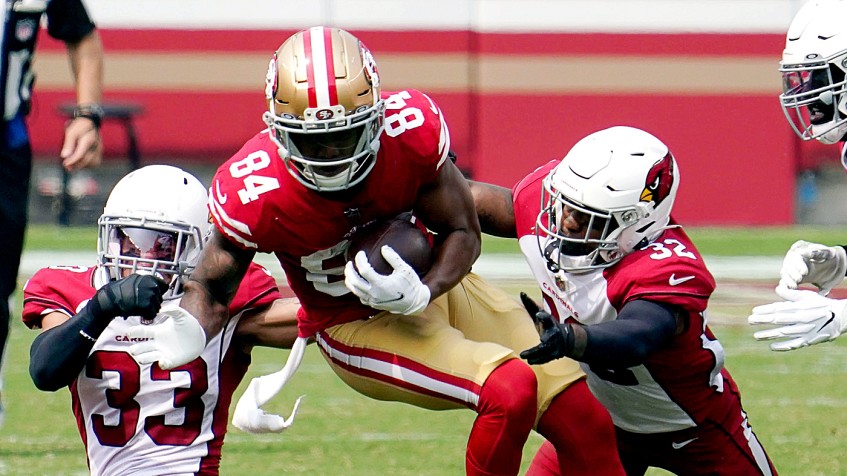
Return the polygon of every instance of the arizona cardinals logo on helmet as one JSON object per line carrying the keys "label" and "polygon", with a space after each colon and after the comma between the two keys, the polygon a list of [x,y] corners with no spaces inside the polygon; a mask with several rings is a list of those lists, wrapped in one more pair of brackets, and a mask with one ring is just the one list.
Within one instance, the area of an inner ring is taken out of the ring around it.
{"label": "arizona cardinals logo on helmet", "polygon": [[652,167],[648,173],[645,187],[640,196],[640,200],[646,202],[652,201],[657,205],[661,203],[669,194],[673,183],[673,160],[672,156],[669,152],[664,158],[659,161]]}

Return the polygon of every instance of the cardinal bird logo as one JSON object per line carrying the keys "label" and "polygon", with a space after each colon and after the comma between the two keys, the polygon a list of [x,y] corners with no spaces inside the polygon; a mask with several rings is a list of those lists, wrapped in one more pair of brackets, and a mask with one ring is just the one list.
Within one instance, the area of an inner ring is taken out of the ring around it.
{"label": "cardinal bird logo", "polygon": [[647,175],[645,186],[640,196],[640,200],[644,202],[654,202],[656,206],[661,203],[670,193],[673,183],[673,158],[669,152],[665,157],[652,166]]}

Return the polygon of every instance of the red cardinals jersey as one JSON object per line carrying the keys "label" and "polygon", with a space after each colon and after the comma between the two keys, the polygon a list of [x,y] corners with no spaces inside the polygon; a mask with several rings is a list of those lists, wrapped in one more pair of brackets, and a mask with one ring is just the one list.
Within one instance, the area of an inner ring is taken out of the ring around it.
{"label": "red cardinals jersey", "polygon": [[421,188],[433,182],[449,151],[449,134],[440,111],[430,98],[414,89],[390,93],[382,92],[386,105],[385,129],[382,135],[375,165],[367,178],[351,192],[321,193],[308,189],[290,175],[267,131],[260,132],[245,144],[243,148],[217,170],[210,192],[210,208],[216,228],[234,243],[246,249],[277,254],[290,286],[299,299],[304,311],[298,314],[300,336],[310,336],[328,327],[370,316],[375,312],[364,305],[343,285],[344,251],[348,245],[347,236],[353,227],[375,219],[385,219],[413,209]]}
{"label": "red cardinals jersey", "polygon": [[621,261],[611,267],[580,274],[549,271],[539,249],[534,229],[540,209],[541,181],[559,161],[554,161],[541,167],[520,182],[513,190],[515,213],[520,246],[543,293],[546,307],[562,321],[569,319],[588,325],[614,320],[624,305],[633,300],[642,299],[669,304],[686,311],[688,327],[666,347],[649,357],[643,365],[628,368],[604,369],[583,364],[591,390],[608,409],[618,427],[637,433],[659,433],[693,427],[708,419],[720,421],[731,411],[735,416],[740,409],[737,388],[724,367],[724,351],[706,324],[705,313],[708,300],[716,285],[699,254],[681,227],[670,228],[650,244],[625,256]]}
{"label": "red cardinals jersey", "polygon": [[[166,371],[156,365],[139,365],[127,351],[133,340],[126,335],[130,327],[140,324],[140,317],[115,318],[95,342],[84,368],[71,386],[72,407],[85,448],[91,475],[172,474],[217,475],[232,394],[246,372],[251,357],[231,344],[235,328],[244,311],[269,306],[279,295],[276,284],[268,271],[252,263],[230,307],[231,322],[210,341],[199,358],[185,365]],[[106,281],[101,267],[56,267],[40,269],[24,286],[23,322],[30,328],[39,328],[44,315],[58,311],[73,317]],[[166,303],[163,307],[178,305],[177,299]],[[168,317],[160,315],[155,318],[160,322]]]}

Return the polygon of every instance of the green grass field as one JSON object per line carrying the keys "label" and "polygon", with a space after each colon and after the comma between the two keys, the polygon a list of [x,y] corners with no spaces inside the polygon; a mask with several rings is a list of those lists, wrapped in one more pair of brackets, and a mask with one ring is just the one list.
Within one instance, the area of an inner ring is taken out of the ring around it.
{"label": "green grass field", "polygon": [[[800,227],[739,228],[685,227],[702,254],[721,256],[782,256],[793,242],[800,239],[819,243],[836,244],[847,243],[847,227],[804,226]],[[38,250],[94,250],[97,237],[96,227],[64,227],[51,225],[30,226],[26,240],[26,249]],[[483,243],[483,253],[518,253],[516,241],[485,236]]]}
{"label": "green grass field", "polygon": [[[346,387],[329,369],[314,347],[309,348],[301,369],[281,395],[268,405],[269,410],[286,415],[297,396],[306,394],[296,424],[280,435],[249,435],[232,428],[226,438],[222,459],[223,475],[463,475],[464,446],[474,414],[469,411],[428,412],[407,405],[369,400]],[[847,475],[847,461],[842,450],[847,431],[847,342],[836,342],[785,354],[777,354],[751,339],[752,331],[743,321],[750,308],[768,297],[763,283],[720,282],[711,307],[714,330],[727,352],[727,366],[741,389],[750,421],[782,475]],[[27,373],[29,345],[36,334],[14,320],[7,355],[3,399],[7,406],[6,424],[0,431],[0,475],[86,475],[85,457],[70,408],[69,392],[41,393],[34,388]],[[784,228],[760,230],[694,229],[689,231],[705,255],[780,255],[798,238],[834,244],[847,242],[845,230]],[[27,249],[90,250],[94,254],[94,229],[33,227],[27,239]],[[287,352],[257,348],[248,378],[279,369]],[[486,239],[484,252],[514,252],[512,242]],[[542,440],[533,435],[525,449],[524,468]],[[530,282],[499,283],[511,293],[532,287]],[[667,474],[651,470],[650,475]]]}

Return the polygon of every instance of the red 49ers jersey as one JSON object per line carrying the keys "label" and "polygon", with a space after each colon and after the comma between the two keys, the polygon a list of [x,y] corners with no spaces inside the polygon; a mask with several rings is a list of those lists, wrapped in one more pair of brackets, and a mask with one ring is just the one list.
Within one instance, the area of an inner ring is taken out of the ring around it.
{"label": "red 49ers jersey", "polygon": [[669,228],[659,238],[642,249],[634,251],[611,267],[580,274],[551,272],[540,252],[534,230],[540,207],[541,181],[559,161],[553,161],[541,167],[521,181],[513,190],[515,213],[520,246],[543,293],[546,307],[562,321],[572,319],[588,326],[616,319],[619,312],[628,301],[643,299],[669,304],[686,311],[688,327],[665,348],[649,357],[643,365],[627,368],[605,369],[582,364],[592,391],[607,408],[618,427],[637,433],[660,433],[694,427],[709,418],[720,420],[731,411],[741,410],[736,386],[724,367],[724,351],[706,324],[705,313],[708,300],[716,285],[699,253],[681,228]]}
{"label": "red 49ers jersey", "polygon": [[[72,407],[85,448],[91,475],[170,474],[217,475],[232,394],[243,378],[251,357],[231,344],[235,328],[244,311],[267,306],[280,297],[275,281],[267,270],[252,263],[230,307],[230,324],[210,341],[199,358],[175,369],[163,370],[157,365],[139,365],[127,351],[133,341],[127,335],[128,329],[141,323],[139,317],[115,318],[100,336],[91,351],[85,366],[71,386]],[[39,328],[44,315],[57,311],[72,316],[83,307],[105,281],[101,268],[69,267],[56,266],[39,270],[25,285],[23,320],[28,327]],[[177,301],[169,301],[165,306],[177,305]],[[155,320],[166,319],[160,315]]]}
{"label": "red 49ers jersey", "polygon": [[310,336],[328,327],[370,316],[375,311],[363,305],[344,285],[344,252],[349,244],[346,238],[352,227],[376,219],[389,218],[413,209],[421,188],[434,181],[449,151],[449,134],[441,112],[429,97],[414,89],[390,93],[382,92],[386,105],[385,127],[374,167],[365,181],[350,192],[320,193],[307,188],[290,175],[267,131],[260,132],[245,144],[240,151],[218,168],[210,190],[210,208],[216,228],[235,244],[246,249],[276,254],[292,289],[299,299],[304,312],[298,314],[300,336]]}

